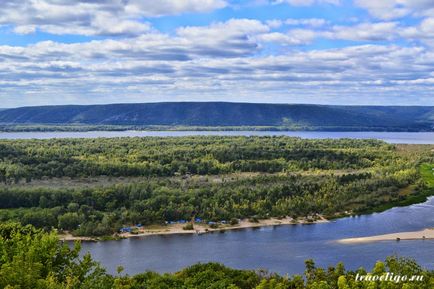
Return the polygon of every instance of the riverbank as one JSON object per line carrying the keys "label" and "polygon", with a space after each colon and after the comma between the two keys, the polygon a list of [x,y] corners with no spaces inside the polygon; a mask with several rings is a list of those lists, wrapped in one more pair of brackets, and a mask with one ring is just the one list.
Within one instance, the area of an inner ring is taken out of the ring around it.
{"label": "riverbank", "polygon": [[160,235],[194,234],[204,234],[214,232],[220,232],[228,230],[237,230],[270,226],[289,225],[326,223],[329,221],[322,216],[318,216],[318,220],[312,220],[305,218],[294,219],[289,217],[280,219],[274,218],[258,220],[258,222],[254,222],[247,219],[243,219],[237,225],[224,224],[220,224],[215,229],[206,224],[202,223],[195,223],[192,230],[184,230],[183,227],[187,224],[172,224],[164,226],[154,225],[138,228],[137,233],[126,233],[116,234],[108,238],[88,237],[74,236],[68,233],[59,234],[59,239],[63,241],[100,241],[106,239],[120,239],[151,236]]}
{"label": "riverbank", "polygon": [[434,228],[430,228],[419,231],[407,232],[402,232],[380,235],[364,237],[352,238],[341,239],[336,242],[343,244],[363,243],[367,242],[390,241],[413,240],[421,240],[434,239]]}
{"label": "riverbank", "polygon": [[65,233],[58,234],[59,240],[64,241],[98,241],[98,238],[96,237],[90,237],[78,236],[74,236],[68,232],[63,232]]}

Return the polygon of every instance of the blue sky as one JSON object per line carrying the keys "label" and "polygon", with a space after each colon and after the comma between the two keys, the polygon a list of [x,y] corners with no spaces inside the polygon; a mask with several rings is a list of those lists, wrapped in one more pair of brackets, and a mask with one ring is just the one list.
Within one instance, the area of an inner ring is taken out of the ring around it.
{"label": "blue sky", "polygon": [[233,101],[250,102],[393,105],[434,105],[434,1],[430,0],[216,0],[165,0],[155,1],[133,0],[5,0],[0,2],[0,107],[40,105],[175,101]]}

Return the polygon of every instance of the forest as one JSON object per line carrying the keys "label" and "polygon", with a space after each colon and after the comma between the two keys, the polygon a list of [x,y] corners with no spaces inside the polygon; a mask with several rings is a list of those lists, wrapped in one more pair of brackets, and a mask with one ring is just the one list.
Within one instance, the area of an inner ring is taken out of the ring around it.
{"label": "forest", "polygon": [[[149,271],[133,276],[123,274],[123,268],[119,267],[115,276],[107,274],[103,267],[88,254],[83,257],[79,256],[80,244],[76,243],[72,247],[59,241],[55,233],[48,233],[29,225],[25,226],[15,223],[0,224],[0,288],[16,289],[21,288],[54,289],[165,289],[187,289],[192,288],[199,289],[220,288],[243,289],[369,289],[375,288],[388,289],[432,289],[434,284],[434,271],[426,270],[412,260],[395,256],[389,257],[384,261],[378,261],[370,272],[362,267],[354,271],[346,270],[342,263],[326,268],[316,267],[314,260],[306,260],[304,275],[284,276],[262,270],[241,270],[229,268],[217,263],[196,264],[175,273],[161,274]],[[418,276],[418,281],[356,281],[357,276],[369,274],[373,276],[385,276],[392,273],[401,276]]]}
{"label": "forest", "polygon": [[73,125],[77,130],[77,125],[90,126],[88,125],[109,126],[114,130],[118,126],[162,126],[207,127],[211,130],[215,127],[279,127],[286,130],[371,131],[434,131],[434,107],[430,106],[360,106],[338,105],[292,104],[248,103],[216,102],[163,102],[159,103],[127,103],[99,105],[61,105],[22,107],[0,110],[0,131],[3,125],[26,125],[29,130],[36,126],[53,125],[58,126]]}
{"label": "forest", "polygon": [[111,235],[126,225],[138,224],[149,225],[157,224],[165,226],[166,222],[196,218],[215,222],[232,219],[282,217],[289,216],[294,218],[320,215],[330,218],[382,209],[391,205],[416,201],[434,193],[432,187],[424,178],[420,168],[425,168],[434,162],[432,146],[402,145],[392,145],[376,140],[305,140],[287,137],[229,137],[207,136],[203,137],[171,137],[29,140],[0,140],[0,222],[14,221],[35,226],[49,231],[53,229],[68,231],[80,236],[100,236]]}

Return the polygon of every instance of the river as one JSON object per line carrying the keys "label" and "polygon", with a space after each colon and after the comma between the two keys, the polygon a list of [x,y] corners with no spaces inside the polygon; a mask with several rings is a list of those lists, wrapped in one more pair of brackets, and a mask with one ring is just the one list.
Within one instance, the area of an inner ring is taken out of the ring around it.
{"label": "river", "polygon": [[342,260],[348,269],[356,269],[362,266],[370,269],[377,261],[394,254],[414,258],[425,267],[434,269],[434,240],[387,241],[359,244],[340,244],[335,240],[351,237],[358,237],[406,231],[414,231],[429,227],[434,227],[434,197],[430,197],[425,203],[393,208],[381,213],[339,219],[328,223],[305,225],[288,225],[212,233],[201,235],[174,235],[141,237],[114,241],[83,243],[83,252],[90,252],[94,258],[102,263],[110,273],[115,273],[117,265],[123,265],[127,274],[134,274],[149,270],[161,272],[173,272],[198,262],[220,262],[228,266],[243,269],[255,269],[264,268],[282,274],[299,274],[303,272],[305,260],[311,258],[320,266],[331,266]]}
{"label": "river", "polygon": [[389,143],[420,144],[434,144],[434,132],[334,132],[312,131],[91,131],[87,132],[0,132],[0,139],[41,139],[64,138],[93,138],[102,137],[106,138],[115,137],[143,137],[147,136],[170,137],[175,137],[201,135],[239,136],[284,136],[299,137],[309,139],[334,138],[332,139],[342,138],[365,139],[370,138],[383,140]]}

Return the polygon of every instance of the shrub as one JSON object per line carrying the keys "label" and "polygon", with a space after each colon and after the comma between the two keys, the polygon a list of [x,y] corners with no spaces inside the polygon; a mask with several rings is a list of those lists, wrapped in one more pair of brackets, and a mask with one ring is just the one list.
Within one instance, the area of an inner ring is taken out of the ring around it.
{"label": "shrub", "polygon": [[249,221],[255,223],[259,223],[259,221],[257,217],[253,217],[249,219]]}
{"label": "shrub", "polygon": [[230,221],[230,225],[235,225],[239,224],[239,220],[236,218],[232,218]]}
{"label": "shrub", "polygon": [[184,225],[182,229],[185,230],[194,230],[194,227],[192,223],[189,223],[185,225],[185,227]]}

